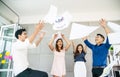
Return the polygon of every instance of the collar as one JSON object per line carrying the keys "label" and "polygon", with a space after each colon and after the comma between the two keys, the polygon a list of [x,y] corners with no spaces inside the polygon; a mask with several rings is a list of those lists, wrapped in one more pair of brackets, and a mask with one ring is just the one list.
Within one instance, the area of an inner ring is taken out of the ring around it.
{"label": "collar", "polygon": [[99,46],[103,45],[103,43],[99,45],[96,44],[95,46]]}

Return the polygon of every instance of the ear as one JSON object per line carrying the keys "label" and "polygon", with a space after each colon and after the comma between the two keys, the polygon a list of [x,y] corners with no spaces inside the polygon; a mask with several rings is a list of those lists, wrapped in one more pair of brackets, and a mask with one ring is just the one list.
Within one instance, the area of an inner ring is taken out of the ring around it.
{"label": "ear", "polygon": [[102,42],[104,42],[104,39],[102,39]]}
{"label": "ear", "polygon": [[18,39],[19,39],[21,35],[18,35]]}

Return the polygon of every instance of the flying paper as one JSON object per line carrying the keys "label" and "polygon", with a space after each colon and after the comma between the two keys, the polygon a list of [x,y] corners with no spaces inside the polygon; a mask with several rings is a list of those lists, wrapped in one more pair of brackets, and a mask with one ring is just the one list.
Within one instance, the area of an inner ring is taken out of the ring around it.
{"label": "flying paper", "polygon": [[43,19],[45,23],[48,23],[53,24],[53,29],[56,30],[62,30],[68,27],[72,19],[72,16],[69,14],[71,13],[65,12],[61,15],[59,16],[57,16],[57,8],[54,6],[52,4],[48,13]]}
{"label": "flying paper", "polygon": [[114,31],[112,32],[120,32],[120,25],[110,22],[107,23],[107,24],[110,29]]}
{"label": "flying paper", "polygon": [[116,45],[112,45],[114,49],[114,53],[115,55],[119,53],[120,51],[120,44]]}
{"label": "flying paper", "polygon": [[96,26],[88,26],[74,23],[72,25],[70,36],[69,40],[70,38],[70,40],[75,39],[82,38],[89,35],[89,34],[93,32],[100,27]]}
{"label": "flying paper", "polygon": [[112,62],[105,68],[104,69],[102,75],[99,77],[104,77],[108,75],[109,75],[110,71],[115,63],[116,63],[117,60],[116,60]]}
{"label": "flying paper", "polygon": [[56,18],[57,14],[57,8],[55,6],[51,5],[48,13],[44,18],[44,20],[43,18],[44,22],[48,23],[53,24]]}
{"label": "flying paper", "polygon": [[115,32],[117,33],[109,33],[108,36],[110,44],[120,44],[120,32]]}
{"label": "flying paper", "polygon": [[57,17],[53,26],[53,29],[56,30],[62,30],[68,27],[72,19],[72,15],[71,17],[70,13],[66,12],[64,13],[62,13],[64,14],[59,17]]}

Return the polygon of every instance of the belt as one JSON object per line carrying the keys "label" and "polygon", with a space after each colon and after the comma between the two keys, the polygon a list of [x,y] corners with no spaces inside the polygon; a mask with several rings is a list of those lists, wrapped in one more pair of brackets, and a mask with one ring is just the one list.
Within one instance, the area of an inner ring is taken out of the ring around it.
{"label": "belt", "polygon": [[105,68],[107,66],[93,66],[93,68]]}

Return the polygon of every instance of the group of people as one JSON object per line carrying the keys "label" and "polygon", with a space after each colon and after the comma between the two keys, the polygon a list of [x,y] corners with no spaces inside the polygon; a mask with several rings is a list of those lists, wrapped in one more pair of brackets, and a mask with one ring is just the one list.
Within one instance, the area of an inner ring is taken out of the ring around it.
{"label": "group of people", "polygon": [[[60,38],[56,38],[58,37],[58,34],[54,34],[54,36],[53,36],[48,44],[49,47],[54,54],[54,58],[52,67],[51,71],[51,75],[53,75],[53,77],[65,77],[66,73],[65,58],[65,52],[67,51],[71,44],[72,44],[73,48],[74,60],[74,77],[87,77],[86,67],[85,62],[87,61],[85,58],[85,56],[87,52],[86,48],[88,47],[89,48],[92,50],[92,57],[93,61],[92,70],[92,77],[99,77],[102,73],[104,69],[107,65],[107,58],[108,50],[111,45],[109,43],[108,37],[106,38],[106,42],[104,44],[105,37],[101,34],[97,34],[95,38],[96,45],[95,43],[95,45],[89,42],[87,38],[87,36],[82,38],[86,46],[84,46],[80,43],[77,45],[75,45],[74,41],[70,41],[70,40],[66,38],[64,34],[63,35],[62,33]],[[32,33],[30,37],[27,37],[27,33],[25,29],[20,29],[16,31],[15,36],[17,39],[17,41],[13,44],[12,49],[13,63],[14,73],[16,77],[48,77],[48,74],[45,72],[31,69],[30,67],[29,69],[29,63],[27,57],[28,49],[34,48],[37,47],[43,38],[45,34],[43,31],[39,36],[39,39],[35,42],[33,42],[41,29],[42,30],[43,26],[44,28],[44,23],[42,22],[40,22],[35,28],[34,32]],[[110,32],[108,28],[105,20],[103,19],[100,20],[100,25],[102,26],[106,33],[107,36],[110,33]],[[64,44],[63,39],[66,43],[65,47],[63,44]],[[55,40],[55,45],[53,45],[53,44]]]}

